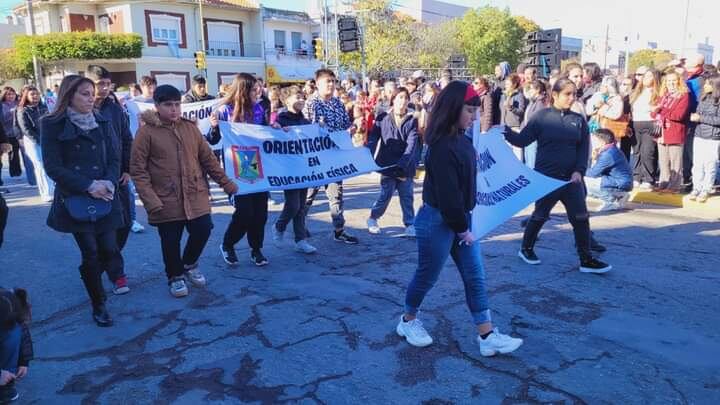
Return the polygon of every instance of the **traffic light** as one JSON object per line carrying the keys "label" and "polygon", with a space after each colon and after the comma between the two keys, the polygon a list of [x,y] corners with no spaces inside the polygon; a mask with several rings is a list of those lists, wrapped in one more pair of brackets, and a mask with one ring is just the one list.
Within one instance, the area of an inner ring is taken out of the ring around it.
{"label": "traffic light", "polygon": [[194,55],[195,55],[195,65],[196,69],[201,70],[205,70],[207,67],[205,53],[204,51],[196,51]]}
{"label": "traffic light", "polygon": [[323,46],[323,40],[320,38],[315,38],[312,40],[312,44],[314,49],[314,54],[316,59],[320,60],[324,59]]}
{"label": "traffic light", "polygon": [[341,52],[350,52],[360,50],[359,42],[360,36],[359,28],[355,17],[346,16],[338,19],[338,37]]}
{"label": "traffic light", "polygon": [[537,31],[531,32],[525,35],[525,43],[523,50],[525,58],[524,62],[530,67],[538,68],[539,76],[547,77],[552,69],[560,67],[560,63],[561,43],[562,33],[560,29],[551,29],[553,30]]}

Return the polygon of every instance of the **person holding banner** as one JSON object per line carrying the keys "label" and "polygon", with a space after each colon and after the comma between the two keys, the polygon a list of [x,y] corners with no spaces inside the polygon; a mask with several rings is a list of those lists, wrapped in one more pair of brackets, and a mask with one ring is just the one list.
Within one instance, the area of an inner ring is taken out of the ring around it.
{"label": "person holding banner", "polygon": [[[303,113],[311,123],[316,123],[325,128],[330,132],[348,130],[352,136],[357,129],[352,123],[342,102],[333,95],[335,88],[335,73],[328,69],[318,69],[315,75],[317,91],[306,103]],[[336,182],[325,185],[325,192],[329,202],[331,215],[334,228],[334,241],[349,244],[358,244],[359,240],[345,231],[345,221],[343,207],[343,182]],[[305,212],[306,216],[320,188],[314,188],[306,201]]]}
{"label": "person holding banner", "polygon": [[[306,241],[307,237],[304,206],[307,198],[308,188],[302,188],[300,189],[287,189],[283,191],[284,195],[284,206],[282,211],[273,228],[273,239],[277,242],[281,242],[288,224],[292,219],[295,239],[295,250],[302,253],[309,254],[315,253],[317,249]],[[303,116],[302,111],[305,100],[302,90],[298,86],[294,85],[287,88],[284,103],[288,108],[277,115],[277,124],[285,128],[292,126],[307,125],[311,123]]]}
{"label": "person holding banner", "polygon": [[372,234],[380,234],[381,230],[378,224],[378,220],[385,212],[396,189],[399,195],[406,237],[415,237],[413,196],[414,190],[414,179],[417,161],[417,151],[419,143],[418,132],[418,123],[413,113],[408,111],[408,106],[410,93],[403,87],[399,87],[389,99],[390,110],[377,119],[369,136],[368,146],[372,152],[377,165],[386,169],[381,171],[381,194],[371,208],[370,216],[367,220],[368,231]]}
{"label": "person holding banner", "polygon": [[[236,266],[239,262],[234,246],[247,234],[251,250],[250,259],[257,266],[264,266],[270,263],[261,251],[263,247],[265,227],[268,215],[269,192],[260,192],[230,197],[235,208],[220,248],[223,259],[229,266]],[[267,125],[266,114],[257,100],[262,88],[257,80],[251,75],[247,73],[239,73],[234,78],[230,92],[221,102],[219,107],[211,117],[211,128],[207,138],[210,144],[214,145],[221,141],[221,135],[219,125],[219,120],[260,125]]]}
{"label": "person holding banner", "polygon": [[429,146],[425,162],[426,174],[423,187],[423,204],[415,220],[418,250],[418,266],[414,276],[408,287],[405,299],[405,310],[395,330],[413,346],[422,347],[430,345],[433,341],[417,317],[418,310],[426,295],[434,285],[448,257],[452,256],[462,276],[467,303],[478,332],[476,340],[482,356],[492,356],[498,353],[509,353],[522,346],[523,340],[502,334],[493,326],[488,301],[480,244],[475,238],[470,227],[470,213],[476,205],[476,186],[477,158],[472,142],[464,133],[471,124],[480,99],[470,85],[459,81],[453,81],[439,94],[435,108],[430,116],[425,141]]}
{"label": "person holding banner", "polygon": [[506,126],[505,139],[514,146],[525,147],[534,142],[538,145],[536,157],[535,170],[549,177],[569,182],[564,186],[559,188],[537,201],[533,212],[525,228],[521,250],[518,253],[519,257],[528,264],[537,265],[541,263],[534,251],[534,246],[541,228],[548,219],[552,209],[560,200],[566,208],[568,218],[573,228],[577,250],[580,258],[580,271],[587,273],[604,273],[611,270],[611,266],[593,257],[591,253],[591,236],[583,177],[586,171],[589,159],[589,132],[587,122],[581,114],[570,111],[577,98],[577,88],[569,78],[561,78],[552,87],[552,107],[541,110],[535,114],[519,134]]}
{"label": "person holding banner", "polygon": [[[133,145],[130,170],[138,192],[148,214],[149,223],[157,228],[160,236],[163,259],[171,295],[177,298],[189,295],[186,280],[199,287],[206,285],[206,279],[199,269],[198,262],[213,227],[211,216],[210,196],[206,173],[230,195],[237,192],[237,185],[227,177],[195,123],[181,116],[181,93],[173,86],[161,85],[154,92],[155,110],[147,110],[140,115],[144,123],[138,131]],[[184,228],[189,235],[181,256],[181,241]]]}
{"label": "person holding banner", "polygon": [[212,100],[216,98],[209,94],[207,90],[207,83],[205,77],[199,74],[192,77],[192,87],[187,93],[183,95],[182,103],[193,103],[203,101]]}

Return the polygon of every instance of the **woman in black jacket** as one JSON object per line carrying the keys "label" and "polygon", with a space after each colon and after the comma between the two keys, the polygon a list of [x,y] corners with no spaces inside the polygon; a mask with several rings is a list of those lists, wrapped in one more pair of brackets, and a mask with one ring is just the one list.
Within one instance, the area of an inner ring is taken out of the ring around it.
{"label": "woman in black jacket", "polygon": [[396,189],[399,195],[406,236],[415,238],[413,197],[417,150],[419,142],[418,133],[418,123],[413,113],[408,111],[408,106],[410,95],[407,89],[399,87],[390,98],[390,108],[388,112],[378,117],[369,135],[368,146],[372,152],[378,166],[387,168],[381,171],[381,194],[371,208],[370,216],[367,221],[368,230],[372,234],[379,234],[381,230],[377,221],[385,212]]}
{"label": "woman in black jacket", "polygon": [[544,109],[536,113],[519,134],[507,128],[505,132],[505,139],[514,146],[524,147],[534,142],[538,145],[534,170],[543,174],[569,183],[535,202],[535,209],[526,226],[521,249],[517,255],[528,264],[537,265],[541,262],[534,252],[534,245],[541,228],[548,219],[552,208],[560,201],[565,207],[569,221],[573,228],[578,254],[580,258],[580,271],[588,273],[603,273],[609,271],[612,267],[592,257],[590,249],[590,235],[589,216],[585,200],[586,194],[583,182],[583,177],[587,169],[589,150],[589,136],[587,123],[582,115],[570,111],[576,99],[576,86],[570,79],[564,78],[557,81],[552,88],[552,107]]}
{"label": "woman in black jacket", "polygon": [[[106,259],[105,263],[115,272],[122,273],[123,259],[117,247],[116,230],[124,226],[121,205],[115,193],[120,175],[120,160],[117,150],[120,146],[111,123],[93,110],[95,91],[94,84],[90,79],[75,75],[65,76],[61,84],[55,111],[42,119],[40,124],[43,158],[48,175],[56,182],[55,196],[47,221],[48,225],[57,231],[72,234],[81,252],[82,262],[79,268],[84,284],[92,303],[93,317],[98,326],[112,326],[112,321],[105,306],[106,299],[100,276],[102,272],[99,260],[100,255]],[[96,200],[110,202],[111,208],[108,214],[95,220],[77,219],[77,213],[67,208],[71,197],[86,197],[91,196],[86,205]]]}
{"label": "woman in black jacket", "polygon": [[464,283],[467,303],[478,332],[477,342],[482,356],[513,352],[522,344],[522,340],[502,334],[492,325],[479,241],[475,239],[470,228],[470,211],[476,206],[476,155],[472,141],[463,134],[471,124],[479,102],[477,94],[469,84],[453,80],[439,95],[435,109],[430,116],[425,139],[429,147],[425,162],[426,172],[423,188],[423,204],[418,213],[415,222],[418,250],[418,267],[408,287],[405,300],[405,310],[395,331],[413,346],[424,347],[434,342],[415,315],[425,296],[434,285],[448,257],[452,256],[461,274]]}
{"label": "woman in black jacket", "polygon": [[720,75],[715,74],[705,79],[703,95],[696,112],[691,115],[690,120],[697,123],[694,136],[692,176],[693,180],[693,190],[690,195],[690,199],[703,203],[707,201],[713,190],[717,174],[718,158],[720,151]]}
{"label": "woman in black jacket", "polygon": [[[523,123],[525,112],[527,105],[527,100],[524,95],[521,86],[521,81],[519,75],[513,73],[506,78],[504,83],[505,87],[500,100],[501,120],[501,125],[505,125],[509,127],[515,132],[519,132]],[[522,148],[511,146],[515,155],[520,161],[524,161],[524,152]]]}
{"label": "woman in black jacket", "polygon": [[18,137],[22,140],[23,146],[28,157],[31,160],[38,188],[41,198],[45,202],[49,202],[53,200],[54,185],[51,179],[49,179],[43,164],[42,156],[41,139],[39,128],[39,123],[41,118],[48,113],[48,108],[41,100],[40,93],[37,87],[29,86],[24,88],[16,112],[16,118],[19,131]]}

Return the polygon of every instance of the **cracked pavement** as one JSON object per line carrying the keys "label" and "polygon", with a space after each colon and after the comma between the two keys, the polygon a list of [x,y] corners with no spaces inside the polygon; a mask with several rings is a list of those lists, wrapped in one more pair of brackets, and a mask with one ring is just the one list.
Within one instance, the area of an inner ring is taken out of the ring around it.
{"label": "cracked pavement", "polygon": [[[44,225],[47,209],[30,189],[11,179],[6,197],[11,209],[5,244],[0,252],[0,286],[29,288],[34,308],[33,332],[36,354],[27,378],[18,384],[22,403],[50,404],[93,403],[121,404],[274,403],[329,404],[362,403],[425,404],[476,403],[490,404],[541,403],[567,404],[638,403],[720,404],[720,281],[720,222],[682,217],[656,206],[618,213],[593,215],[590,221],[598,239],[610,249],[601,256],[615,267],[611,273],[601,276],[578,273],[570,228],[559,207],[543,230],[536,250],[544,264],[531,268],[516,257],[525,210],[486,237],[482,243],[493,316],[499,329],[524,338],[526,343],[513,354],[483,359],[474,341],[475,333],[465,302],[459,275],[450,261],[424,303],[420,316],[436,343],[424,349],[410,347],[394,331],[417,260],[415,241],[401,237],[401,217],[397,198],[381,221],[383,235],[369,235],[363,225],[379,188],[376,176],[364,176],[348,181],[345,191],[348,228],[362,240],[359,246],[340,245],[330,239],[330,219],[324,195],[307,220],[319,253],[308,256],[293,252],[291,245],[274,246],[268,231],[265,252],[272,263],[260,269],[243,259],[237,268],[226,267],[217,250],[232,211],[218,193],[214,207],[215,228],[200,263],[209,285],[204,289],[192,288],[187,299],[174,299],[167,292],[157,233],[152,227],[131,236],[124,253],[132,293],[118,297],[110,295],[108,305],[116,326],[102,330],[92,323],[89,304],[78,274],[79,253],[70,236],[53,232]],[[239,257],[246,258],[249,252],[245,240],[238,245]],[[272,224],[282,206],[270,204]],[[416,207],[421,201],[419,182],[416,189]],[[138,217],[144,221],[145,211],[138,206]]]}

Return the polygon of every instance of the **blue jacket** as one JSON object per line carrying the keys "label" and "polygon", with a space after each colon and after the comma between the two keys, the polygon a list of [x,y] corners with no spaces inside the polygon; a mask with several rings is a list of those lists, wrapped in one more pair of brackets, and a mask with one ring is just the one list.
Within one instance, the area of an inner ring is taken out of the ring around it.
{"label": "blue jacket", "polygon": [[604,150],[598,155],[596,163],[587,171],[586,176],[596,178],[601,176],[601,188],[606,189],[611,189],[619,191],[631,191],[633,187],[632,181],[633,175],[627,160],[622,152],[615,146],[613,146]]}
{"label": "blue jacket", "polygon": [[383,114],[375,122],[368,138],[368,145],[379,167],[393,166],[379,172],[385,176],[413,178],[415,173],[417,149],[419,141],[417,128],[418,124],[417,119],[410,113],[403,118],[399,128],[395,123],[391,114]]}
{"label": "blue jacket", "polygon": [[703,91],[703,80],[700,75],[696,75],[685,82],[688,87],[690,95],[690,113],[695,113],[698,105],[699,105]]}

